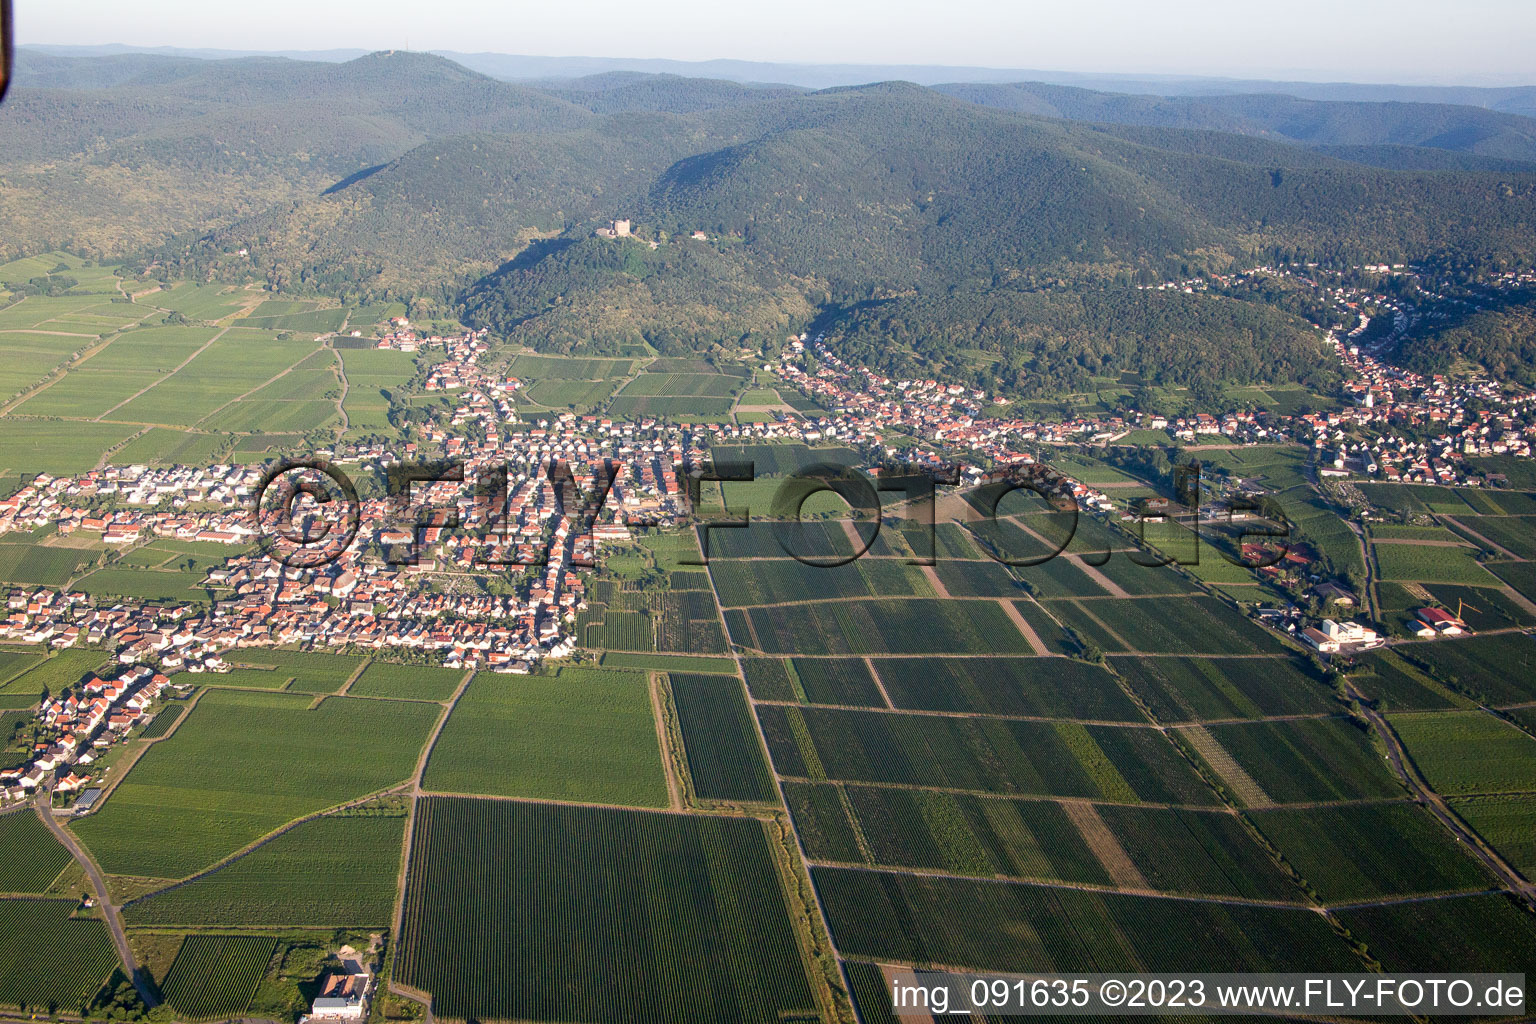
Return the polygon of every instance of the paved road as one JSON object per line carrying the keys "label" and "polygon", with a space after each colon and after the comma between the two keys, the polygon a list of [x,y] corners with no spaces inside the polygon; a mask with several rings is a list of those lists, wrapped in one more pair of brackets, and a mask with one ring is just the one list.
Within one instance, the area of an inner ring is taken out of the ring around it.
{"label": "paved road", "polygon": [[51,792],[39,793],[34,809],[39,817],[84,869],[96,893],[97,903],[115,944],[126,975],[134,984],[142,1001],[149,1007],[158,1006],[159,1000],[147,982],[145,974],[137,965],[121,921],[119,908],[112,904],[104,877],[95,863],[69,832],[60,826],[51,811]]}
{"label": "paved road", "polygon": [[1431,789],[1405,754],[1401,741],[1384,716],[1366,703],[1366,699],[1347,681],[1349,677],[1343,677],[1347,694],[1359,703],[1360,708],[1385,743],[1389,760],[1394,770],[1416,798],[1510,891],[1520,895],[1528,902],[1536,905],[1536,885],[1525,879],[1457,818],[1441,796]]}

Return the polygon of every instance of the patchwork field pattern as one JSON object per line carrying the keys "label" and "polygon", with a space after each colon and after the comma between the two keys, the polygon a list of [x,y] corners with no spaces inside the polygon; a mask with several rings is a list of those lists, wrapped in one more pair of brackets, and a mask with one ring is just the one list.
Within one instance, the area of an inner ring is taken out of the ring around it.
{"label": "patchwork field pattern", "polygon": [[813,878],[830,918],[839,949],[845,956],[895,962],[1025,972],[1059,973],[1090,964],[1104,971],[1274,971],[1288,968],[1339,971],[1357,970],[1358,960],[1319,916],[1306,909],[1291,910],[1084,891],[1001,881],[961,879],[820,867],[813,869]]}
{"label": "patchwork field pattern", "polygon": [[[119,962],[106,926],[98,920],[72,918],[77,900],[44,900],[0,899],[0,1005],[28,1010],[81,1014]],[[38,971],[38,964],[50,964],[50,970]]]}
{"label": "patchwork field pattern", "polygon": [[567,667],[552,675],[522,676],[480,675],[472,682],[445,725],[429,761],[422,785],[434,791],[661,807],[668,802],[656,724],[643,672]]}
{"label": "patchwork field pattern", "polygon": [[694,816],[429,797],[419,807],[396,971],[400,981],[433,994],[433,1014],[452,1019],[530,1020],[569,1019],[777,1022],[785,1016],[817,1012],[762,823],[748,818]]}
{"label": "patchwork field pattern", "polygon": [[174,734],[149,749],[99,810],[71,825],[107,873],[179,879],[206,867],[297,817],[397,785],[409,776],[441,709],[427,704],[332,697],[311,711],[312,696],[220,690],[207,692]]}
{"label": "patchwork field pattern", "polygon": [[238,859],[192,881],[136,901],[125,908],[126,920],[133,925],[236,927],[328,926],[333,927],[386,927],[392,920],[405,820],[402,815],[354,814],[319,818],[300,824]]}
{"label": "patchwork field pattern", "polygon": [[694,792],[702,800],[765,801],[776,799],[749,710],[737,679],[717,676],[672,673],[668,678],[676,706]]}
{"label": "patchwork field pattern", "polygon": [[71,861],[69,853],[28,808],[0,816],[0,894],[43,894]]}
{"label": "patchwork field pattern", "polygon": [[241,1016],[248,1007],[276,947],[276,939],[262,936],[192,935],[184,941],[161,987],[166,1001],[181,1019],[194,1022]]}

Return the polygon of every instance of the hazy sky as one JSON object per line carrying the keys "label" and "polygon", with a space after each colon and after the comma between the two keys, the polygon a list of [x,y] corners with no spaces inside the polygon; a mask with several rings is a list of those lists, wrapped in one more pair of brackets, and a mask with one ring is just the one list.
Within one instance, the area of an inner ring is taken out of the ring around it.
{"label": "hazy sky", "polygon": [[812,63],[946,64],[1100,72],[1176,73],[1362,81],[1495,83],[1536,82],[1536,3],[1531,0],[966,0],[491,0],[267,0],[259,4],[211,0],[21,0],[16,15],[20,43],[122,44],[242,49],[413,48],[561,56],[654,57],[693,60],[724,58]]}

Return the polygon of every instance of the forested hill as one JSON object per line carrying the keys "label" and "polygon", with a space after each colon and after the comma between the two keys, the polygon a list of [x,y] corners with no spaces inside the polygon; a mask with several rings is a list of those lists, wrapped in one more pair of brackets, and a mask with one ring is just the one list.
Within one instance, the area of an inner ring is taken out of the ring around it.
{"label": "forested hill", "polygon": [[115,258],[163,241],[177,232],[205,230],[282,204],[318,195],[349,175],[388,162],[435,138],[474,132],[565,132],[597,119],[591,112],[545,92],[484,77],[443,59],[420,54],[377,54],[340,64],[261,58],[206,61],[132,55],[92,60],[50,58],[39,78],[68,88],[30,87],[25,63],[0,109],[0,223],[0,258],[53,247]]}
{"label": "forested hill", "polygon": [[[1192,379],[1203,371],[1226,378],[1293,379],[1319,363],[1296,323],[1278,315],[1256,320],[1213,299],[1058,302],[1041,294],[1065,282],[1084,294],[1262,262],[1277,248],[1339,264],[1449,254],[1471,262],[1526,253],[1536,219],[1536,176],[1389,172],[1331,159],[1296,147],[1213,132],[1095,127],[986,110],[910,86],[887,85],[817,94],[794,100],[792,120],[749,141],[689,156],[667,167],[631,208],[642,235],[661,247],[592,238],[587,224],[472,287],[466,308],[477,321],[550,349],[645,342],[667,350],[770,338],[814,309],[818,326],[866,346],[879,365],[912,367],[964,349],[1002,351],[1011,342],[1032,354],[1070,338],[1055,359],[1007,363],[1041,385],[1078,379],[1087,372],[1146,367]],[[686,302],[706,298],[710,315],[701,319]],[[1169,358],[1172,338],[1185,357]],[[686,240],[697,229],[710,241]]]}
{"label": "forested hill", "polygon": [[984,105],[1038,116],[1129,125],[1205,129],[1259,136],[1299,144],[1336,147],[1398,146],[1420,147],[1518,161],[1536,162],[1536,118],[1451,104],[1404,102],[1321,101],[1274,94],[1165,97],[1108,93],[1041,83],[957,84],[935,86],[936,91]]}
{"label": "forested hill", "polygon": [[[39,72],[58,87],[30,88],[24,77],[0,111],[1,256],[59,246],[90,255],[123,257],[163,275],[262,279],[281,289],[415,299],[420,309],[452,311],[544,349],[599,351],[644,344],[666,351],[754,347],[814,322],[889,366],[942,362],[964,348],[998,354],[1003,372],[1064,385],[1086,373],[1133,369],[1157,379],[1296,379],[1318,365],[1313,335],[1277,312],[1210,296],[1139,298],[1131,285],[1294,256],[1336,263],[1424,260],[1466,265],[1528,260],[1536,227],[1536,177],[1510,156],[1429,147],[1460,128],[1469,140],[1497,121],[1510,152],[1520,132],[1486,110],[1436,109],[1429,129],[1348,134],[1340,126],[1367,115],[1343,103],[1304,142],[1337,141],[1328,154],[1277,132],[1246,130],[1257,109],[1240,96],[1212,106],[1227,122],[1107,124],[1040,116],[900,82],[807,92],[660,76],[612,75],[535,87],[496,81],[432,55],[391,52],[333,64],[261,58],[206,62],[137,56],[46,66]],[[1120,102],[1068,90],[1049,114]],[[618,217],[635,221],[635,239],[595,238],[593,230]]]}

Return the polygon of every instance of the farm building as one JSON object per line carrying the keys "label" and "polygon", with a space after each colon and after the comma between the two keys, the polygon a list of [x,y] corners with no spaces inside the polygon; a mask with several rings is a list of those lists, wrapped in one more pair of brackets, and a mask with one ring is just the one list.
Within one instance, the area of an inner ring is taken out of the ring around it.
{"label": "farm building", "polygon": [[1452,636],[1460,635],[1466,631],[1464,621],[1442,609],[1432,608],[1421,608],[1416,613],[1419,620],[1437,633]]}
{"label": "farm building", "polygon": [[300,1024],[358,1021],[366,1019],[368,998],[371,976],[361,954],[349,946],[344,946],[335,954],[340,963],[340,973],[333,973],[323,979],[321,990],[311,1005],[311,1012],[300,1020]]}

